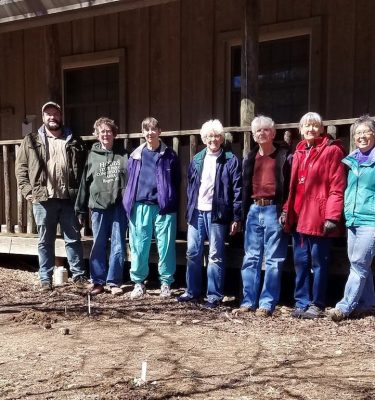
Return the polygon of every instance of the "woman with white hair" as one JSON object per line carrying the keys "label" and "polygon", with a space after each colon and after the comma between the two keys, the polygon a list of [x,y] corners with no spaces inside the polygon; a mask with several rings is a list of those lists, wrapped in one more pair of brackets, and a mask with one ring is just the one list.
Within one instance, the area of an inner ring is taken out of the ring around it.
{"label": "woman with white hair", "polygon": [[205,239],[209,240],[209,251],[207,271],[208,280],[206,308],[210,309],[218,307],[223,297],[225,266],[225,238],[228,232],[232,236],[240,229],[241,211],[241,167],[238,158],[230,151],[224,150],[225,133],[220,120],[208,120],[201,128],[201,138],[206,147],[193,158],[189,166],[187,194],[188,199],[186,216],[188,224],[187,257],[187,269],[186,273],[187,287],[185,293],[176,299],[180,302],[197,301],[201,295],[202,285],[202,259]]}
{"label": "woman with white hair", "polygon": [[[303,140],[297,145],[293,158],[290,187],[288,199],[284,206],[280,221],[287,232],[292,232],[294,261],[296,275],[295,292],[295,307],[291,314],[292,317],[313,319],[323,316],[325,304],[326,285],[331,246],[331,237],[341,235],[340,229],[343,206],[343,197],[346,181],[344,166],[341,162],[345,154],[340,141],[334,140],[328,135],[323,132],[323,125],[321,115],[310,111],[300,119],[300,130]],[[313,273],[312,294],[310,294],[310,273],[311,269]]]}

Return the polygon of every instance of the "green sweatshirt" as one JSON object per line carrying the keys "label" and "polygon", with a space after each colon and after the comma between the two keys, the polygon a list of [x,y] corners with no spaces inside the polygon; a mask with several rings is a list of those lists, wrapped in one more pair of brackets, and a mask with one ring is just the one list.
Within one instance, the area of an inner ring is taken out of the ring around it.
{"label": "green sweatshirt", "polygon": [[128,157],[126,151],[119,144],[115,142],[113,149],[109,151],[102,148],[101,143],[94,143],[88,157],[82,177],[75,205],[75,210],[77,214],[87,214],[89,209],[95,209],[104,210],[121,201],[123,192],[125,188],[127,179],[127,165]]}

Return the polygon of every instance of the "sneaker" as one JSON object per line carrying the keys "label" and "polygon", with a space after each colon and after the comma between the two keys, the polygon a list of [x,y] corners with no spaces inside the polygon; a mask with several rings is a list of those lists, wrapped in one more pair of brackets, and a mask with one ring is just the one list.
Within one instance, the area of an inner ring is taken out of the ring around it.
{"label": "sneaker", "polygon": [[335,322],[339,322],[347,318],[345,314],[339,309],[335,308],[334,308],[330,310],[329,310],[327,314],[330,319]]}
{"label": "sneaker", "polygon": [[249,307],[245,306],[239,306],[241,307],[232,310],[232,314],[234,314],[236,315],[245,313],[254,312],[255,310]]}
{"label": "sneaker", "polygon": [[86,289],[89,283],[86,277],[82,275],[73,279],[73,283],[77,288]]}
{"label": "sneaker", "polygon": [[41,282],[40,285],[40,290],[43,292],[48,292],[53,290],[52,285],[50,282],[48,282],[44,281],[46,282]]}
{"label": "sneaker", "polygon": [[140,283],[136,283],[134,286],[133,290],[131,293],[130,297],[132,300],[142,298],[146,292],[145,285]]}
{"label": "sneaker", "polygon": [[110,286],[110,290],[112,295],[115,296],[119,296],[123,294],[123,289],[121,287],[117,286]]}
{"label": "sneaker", "polygon": [[171,291],[170,286],[166,284],[162,284],[161,286],[160,293],[160,297],[165,298],[170,298],[171,296]]}
{"label": "sneaker", "polygon": [[301,317],[301,318],[306,319],[312,319],[321,318],[324,316],[324,312],[318,307],[315,305],[313,304],[308,307],[308,308]]}
{"label": "sneaker", "polygon": [[218,307],[219,307],[220,303],[218,300],[213,300],[215,301],[207,301],[203,306],[204,309],[214,309]]}
{"label": "sneaker", "polygon": [[296,307],[291,311],[290,316],[294,318],[302,318],[302,317],[305,313],[305,309],[299,308],[300,307]]}
{"label": "sneaker", "polygon": [[263,308],[259,308],[255,311],[255,315],[258,317],[264,318],[271,317],[272,315],[272,311],[268,309]]}
{"label": "sneaker", "polygon": [[196,298],[191,296],[186,292],[179,296],[175,299],[179,302],[196,302],[199,300]]}

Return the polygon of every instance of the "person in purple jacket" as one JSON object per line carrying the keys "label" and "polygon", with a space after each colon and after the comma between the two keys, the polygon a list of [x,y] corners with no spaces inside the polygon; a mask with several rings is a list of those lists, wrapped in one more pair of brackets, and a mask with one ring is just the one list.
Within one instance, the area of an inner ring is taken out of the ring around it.
{"label": "person in purple jacket", "polygon": [[215,119],[204,123],[200,132],[202,140],[207,147],[193,157],[189,167],[187,195],[188,199],[186,216],[188,224],[187,255],[187,269],[186,273],[187,287],[185,293],[176,299],[180,302],[186,302],[197,301],[201,294],[202,286],[202,258],[205,239],[209,240],[209,252],[207,270],[207,301],[203,307],[210,309],[217,308],[223,297],[225,266],[225,239],[228,233],[233,236],[241,227],[241,188],[242,184],[241,171],[241,165],[237,157],[230,151],[224,149],[225,135],[224,128],[219,120]]}
{"label": "person in purple jacket", "polygon": [[152,117],[146,117],[142,123],[142,133],[146,142],[138,147],[131,153],[128,163],[128,180],[123,199],[123,204],[129,220],[129,242],[131,253],[131,259],[130,278],[135,285],[130,297],[134,299],[142,298],[146,292],[144,282],[149,272],[148,262],[152,236],[154,231],[159,257],[158,269],[161,283],[160,297],[171,297],[170,285],[173,283],[176,264],[175,242],[176,236],[176,214],[178,207],[178,196],[180,180],[180,164],[176,153],[159,139],[161,131],[158,121]]}

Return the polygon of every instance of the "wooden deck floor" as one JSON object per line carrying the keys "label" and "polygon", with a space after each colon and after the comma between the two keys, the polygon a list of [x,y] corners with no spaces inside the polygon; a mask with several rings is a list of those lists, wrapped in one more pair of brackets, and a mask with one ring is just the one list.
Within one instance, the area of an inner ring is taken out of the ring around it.
{"label": "wooden deck floor", "polygon": [[[0,254],[8,254],[37,255],[37,245],[38,239],[36,234],[10,234],[0,233]],[[330,269],[330,273],[344,274],[348,272],[348,263],[345,246],[335,246],[332,251],[332,259]],[[243,257],[243,250],[241,249],[228,246],[227,253],[227,268],[241,268]],[[176,253],[177,265],[186,266],[186,240],[176,240]],[[58,258],[66,258],[65,246],[62,238],[58,237],[56,241],[55,253]],[[92,236],[83,236],[82,241],[84,253],[84,258],[88,259],[90,254],[92,243]],[[157,250],[155,242],[153,240],[150,253],[150,264],[157,264],[158,260]],[[284,269],[289,270],[293,269],[292,253],[289,247],[288,257]],[[131,260],[131,254],[128,244],[127,246],[128,260]],[[205,257],[207,258],[207,244]]]}

